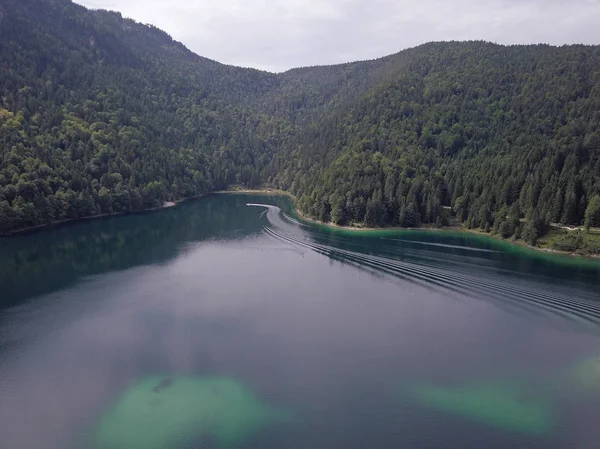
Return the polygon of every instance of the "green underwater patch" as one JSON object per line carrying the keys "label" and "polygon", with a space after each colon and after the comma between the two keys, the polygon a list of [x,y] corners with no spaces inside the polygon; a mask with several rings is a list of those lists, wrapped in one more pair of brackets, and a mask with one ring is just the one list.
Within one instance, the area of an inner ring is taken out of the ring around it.
{"label": "green underwater patch", "polygon": [[187,447],[200,439],[209,441],[219,448],[230,448],[239,444],[270,423],[279,419],[286,413],[273,410],[260,403],[252,391],[233,379],[224,378],[168,377],[150,377],[139,382],[128,389],[102,419],[96,429],[95,436],[95,449],[169,449]]}
{"label": "green underwater patch", "polygon": [[425,385],[415,386],[409,389],[409,396],[419,404],[441,411],[454,414],[502,430],[533,435],[545,435],[551,430],[553,423],[551,409],[549,402],[542,398],[531,396],[525,388],[517,385],[495,384],[485,384],[456,388],[447,388]]}
{"label": "green underwater patch", "polygon": [[596,356],[585,360],[578,365],[575,369],[575,375],[574,375],[576,383],[586,388],[595,390],[600,394],[600,356]]}

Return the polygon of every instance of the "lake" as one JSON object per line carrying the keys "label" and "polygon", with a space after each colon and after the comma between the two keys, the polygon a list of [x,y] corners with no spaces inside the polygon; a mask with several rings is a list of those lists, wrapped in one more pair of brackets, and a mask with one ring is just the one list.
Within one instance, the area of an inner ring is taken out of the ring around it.
{"label": "lake", "polygon": [[352,232],[299,222],[287,197],[230,194],[210,196],[157,212],[78,223],[0,240],[0,447],[14,449],[166,449],[219,448],[262,449],[412,449],[599,448],[600,437],[600,262],[545,254],[479,236],[447,232],[409,231]]}

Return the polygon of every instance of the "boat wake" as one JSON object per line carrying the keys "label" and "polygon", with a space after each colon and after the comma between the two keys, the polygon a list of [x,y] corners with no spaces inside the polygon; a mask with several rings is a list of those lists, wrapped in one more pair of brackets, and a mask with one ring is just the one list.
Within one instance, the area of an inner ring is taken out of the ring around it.
{"label": "boat wake", "polygon": [[[468,296],[475,299],[490,302],[510,311],[566,319],[596,329],[600,323],[600,304],[595,297],[584,291],[562,291],[558,289],[549,290],[547,286],[530,280],[525,281],[511,278],[497,270],[495,275],[490,272],[486,272],[479,276],[473,274],[473,267],[476,263],[456,263],[447,259],[448,254],[439,253],[429,261],[425,256],[420,263],[403,260],[404,252],[379,250],[376,254],[367,253],[373,248],[336,237],[326,236],[326,243],[319,242],[322,238],[306,224],[301,223],[284,213],[276,206],[260,204],[248,204],[248,206],[266,208],[266,217],[269,224],[264,227],[264,232],[271,237],[299,249],[303,248],[336,260],[399,282],[417,284],[425,288],[438,290],[459,296]],[[483,249],[424,242],[415,242],[430,246],[450,247],[471,251],[487,252],[489,250]],[[415,243],[409,240],[404,242]]]}

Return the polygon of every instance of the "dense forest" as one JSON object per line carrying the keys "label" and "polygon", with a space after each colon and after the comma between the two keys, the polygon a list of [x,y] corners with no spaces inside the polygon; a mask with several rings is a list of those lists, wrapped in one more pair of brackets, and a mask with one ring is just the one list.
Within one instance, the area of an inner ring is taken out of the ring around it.
{"label": "dense forest", "polygon": [[299,209],[313,218],[342,225],[391,226],[445,225],[455,223],[534,243],[555,223],[589,227],[600,226],[600,46],[503,46],[482,42],[431,43],[377,60],[322,67],[296,69],[280,74],[228,66],[197,56],[162,31],[106,11],[91,11],[68,0],[0,0],[0,233],[79,217],[134,211],[236,185],[278,187],[297,196]]}

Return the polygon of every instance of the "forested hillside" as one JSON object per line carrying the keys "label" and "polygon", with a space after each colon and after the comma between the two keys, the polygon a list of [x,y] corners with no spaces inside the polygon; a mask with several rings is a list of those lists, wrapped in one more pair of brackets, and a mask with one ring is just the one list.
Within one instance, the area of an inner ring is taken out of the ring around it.
{"label": "forested hillside", "polygon": [[159,30],[105,11],[90,11],[67,0],[0,0],[0,232],[5,233],[30,226],[92,215],[139,210],[234,185],[278,187],[297,195],[302,212],[321,220],[342,224],[419,226],[422,222],[443,225],[453,221],[534,242],[554,223],[600,225],[600,46],[501,46],[483,42],[431,43],[377,60],[333,66],[295,69],[280,75],[228,66],[197,56]]}
{"label": "forested hillside", "polygon": [[97,214],[129,211],[158,206],[165,200],[192,196],[225,187],[233,182],[260,184],[256,173],[244,167],[255,165],[248,153],[250,147],[263,153],[264,147],[245,126],[254,126],[244,105],[252,97],[264,93],[277,83],[276,76],[252,70],[230,67],[196,56],[158,29],[125,20],[116,12],[90,11],[67,0],[1,0],[0,6],[3,16],[0,26],[0,230],[5,232],[31,225]]}
{"label": "forested hillside", "polygon": [[332,221],[339,224],[364,223],[370,226],[396,225],[416,226],[420,223],[442,223],[453,215],[469,226],[492,229],[507,237],[513,235],[525,216],[529,225],[523,229],[531,242],[552,222],[583,224],[590,200],[600,193],[600,48],[577,46],[557,48],[546,46],[505,47],[484,43],[446,43],[425,45],[398,55],[408,61],[398,73],[370,89],[356,101],[343,108],[335,108],[321,120],[306,126],[292,147],[292,158],[284,152],[274,163],[273,178],[283,189],[289,189],[299,197],[301,209],[323,221]]}

